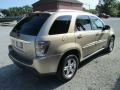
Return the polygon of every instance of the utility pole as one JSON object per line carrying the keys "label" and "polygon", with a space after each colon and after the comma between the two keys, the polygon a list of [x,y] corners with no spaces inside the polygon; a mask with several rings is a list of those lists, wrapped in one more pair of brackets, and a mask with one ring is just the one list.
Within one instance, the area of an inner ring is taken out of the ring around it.
{"label": "utility pole", "polygon": [[103,4],[103,0],[99,0],[99,1],[98,5],[101,6]]}
{"label": "utility pole", "polygon": [[101,5],[103,4],[103,0],[99,0],[98,5],[98,14],[102,13],[101,12]]}

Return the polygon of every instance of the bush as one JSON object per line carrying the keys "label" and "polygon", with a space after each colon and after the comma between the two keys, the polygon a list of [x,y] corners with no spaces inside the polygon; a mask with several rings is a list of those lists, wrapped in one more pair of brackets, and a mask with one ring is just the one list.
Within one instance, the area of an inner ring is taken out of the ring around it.
{"label": "bush", "polygon": [[120,11],[117,16],[118,17],[120,17]]}
{"label": "bush", "polygon": [[15,20],[19,21],[23,18],[19,16],[20,17],[10,17],[0,18],[0,22],[11,22]]}
{"label": "bush", "polygon": [[93,14],[97,14],[97,11],[95,9],[92,9],[88,10],[83,10],[89,12]]}

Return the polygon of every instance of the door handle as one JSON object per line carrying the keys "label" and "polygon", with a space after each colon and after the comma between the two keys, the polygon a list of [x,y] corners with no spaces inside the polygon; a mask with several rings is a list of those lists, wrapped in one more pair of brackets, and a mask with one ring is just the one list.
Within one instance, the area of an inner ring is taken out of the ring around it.
{"label": "door handle", "polygon": [[80,33],[77,37],[78,39],[82,38],[82,35]]}

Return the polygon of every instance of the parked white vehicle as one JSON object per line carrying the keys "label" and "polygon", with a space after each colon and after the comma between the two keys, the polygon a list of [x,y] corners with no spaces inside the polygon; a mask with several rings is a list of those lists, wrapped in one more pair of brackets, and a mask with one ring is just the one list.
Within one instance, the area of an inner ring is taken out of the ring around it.
{"label": "parked white vehicle", "polygon": [[6,16],[4,14],[0,12],[0,18],[4,18]]}

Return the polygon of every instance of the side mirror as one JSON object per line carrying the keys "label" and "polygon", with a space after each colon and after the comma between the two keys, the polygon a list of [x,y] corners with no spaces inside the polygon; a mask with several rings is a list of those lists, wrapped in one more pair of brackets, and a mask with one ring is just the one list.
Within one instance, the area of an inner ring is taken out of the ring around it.
{"label": "side mirror", "polygon": [[105,25],[103,29],[103,31],[106,30],[110,30],[111,27],[109,25]]}

